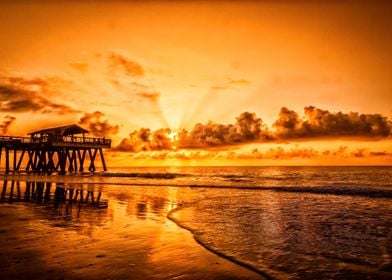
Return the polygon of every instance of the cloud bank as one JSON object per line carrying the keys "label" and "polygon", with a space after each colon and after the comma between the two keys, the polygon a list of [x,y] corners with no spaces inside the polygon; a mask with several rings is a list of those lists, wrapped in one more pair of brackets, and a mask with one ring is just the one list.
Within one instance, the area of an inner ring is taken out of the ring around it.
{"label": "cloud bank", "polygon": [[390,121],[385,117],[379,114],[360,114],[356,112],[344,113],[340,112],[336,113],[332,113],[326,110],[319,109],[313,106],[309,106],[304,108],[305,119],[300,118],[296,112],[288,109],[284,107],[280,109],[279,118],[272,126],[276,129],[275,136],[278,139],[312,138],[319,137],[351,137],[355,136],[364,137],[386,137],[390,135],[392,126]]}
{"label": "cloud bank", "polygon": [[340,112],[334,113],[311,106],[304,107],[304,116],[300,117],[298,113],[285,107],[281,108],[278,118],[269,129],[255,113],[245,112],[240,115],[233,124],[219,124],[212,122],[205,124],[198,123],[190,130],[183,129],[175,134],[173,139],[171,129],[160,129],[155,131],[145,128],[131,132],[128,138],[123,139],[119,145],[113,149],[120,151],[136,152],[145,151],[155,151],[183,149],[202,149],[215,148],[252,143],[258,143],[288,141],[297,141],[309,139],[336,138],[352,138],[359,137],[367,139],[384,138],[391,136],[392,128],[392,122],[380,114],[361,114],[356,112],[344,113]]}
{"label": "cloud bank", "polygon": [[278,147],[272,148],[262,151],[258,149],[254,149],[248,152],[238,151],[216,151],[194,150],[181,150],[171,151],[165,150],[149,152],[143,151],[126,156],[133,160],[163,160],[198,161],[221,160],[238,161],[273,160],[283,161],[288,160],[294,160],[298,159],[303,160],[342,160],[346,159],[375,157],[388,159],[392,157],[392,153],[385,151],[373,151],[366,148],[360,148],[349,150],[347,146],[342,146],[335,149],[329,149],[318,151],[310,147],[294,147],[286,149],[279,146]]}

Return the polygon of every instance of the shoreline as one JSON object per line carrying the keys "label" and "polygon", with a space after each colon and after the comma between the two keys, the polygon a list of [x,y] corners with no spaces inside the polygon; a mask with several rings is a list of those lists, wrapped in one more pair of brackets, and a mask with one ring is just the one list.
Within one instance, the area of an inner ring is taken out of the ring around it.
{"label": "shoreline", "polygon": [[52,278],[84,279],[88,278],[103,279],[224,279],[265,279],[261,275],[212,252],[199,244],[192,233],[182,228],[166,215],[173,209],[167,208],[171,203],[164,192],[155,197],[142,195],[147,190],[136,186],[131,195],[120,187],[108,185],[102,192],[109,201],[108,209],[95,209],[91,206],[66,203],[55,206],[51,203],[19,202],[0,202],[0,233],[2,237],[0,243],[0,269],[3,279]]}
{"label": "shoreline", "polygon": [[177,211],[181,211],[181,209],[185,208],[190,205],[190,203],[186,205],[188,206],[182,205],[181,205],[173,209],[167,214],[167,218],[172,221],[178,226],[186,230],[190,233],[191,233],[195,241],[201,246],[207,250],[218,256],[247,269],[256,273],[262,277],[267,280],[272,280],[273,278],[267,273],[263,271],[261,271],[251,265],[247,263],[226,255],[225,254],[218,251],[202,242],[200,238],[192,231],[192,229],[182,224],[173,216]]}

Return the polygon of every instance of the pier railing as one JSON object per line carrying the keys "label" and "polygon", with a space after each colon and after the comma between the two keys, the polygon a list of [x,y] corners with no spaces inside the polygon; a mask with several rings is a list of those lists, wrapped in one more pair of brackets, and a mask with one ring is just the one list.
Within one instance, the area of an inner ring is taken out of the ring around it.
{"label": "pier railing", "polygon": [[0,136],[0,143],[11,143],[9,142],[16,143],[32,143],[32,139],[29,137],[24,137],[6,136]]}
{"label": "pier railing", "polygon": [[91,137],[68,136],[58,137],[42,136],[44,137],[26,137],[4,136],[0,136],[0,144],[3,143],[38,144],[42,144],[63,145],[61,144],[70,145],[74,144],[77,145],[85,145],[111,147],[111,139]]}

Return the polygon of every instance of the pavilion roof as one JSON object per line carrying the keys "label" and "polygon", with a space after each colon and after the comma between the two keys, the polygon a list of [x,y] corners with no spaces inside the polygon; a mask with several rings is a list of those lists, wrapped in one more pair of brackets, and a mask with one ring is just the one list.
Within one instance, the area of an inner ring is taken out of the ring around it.
{"label": "pavilion roof", "polygon": [[28,133],[29,135],[44,134],[56,134],[64,136],[73,135],[77,134],[88,133],[88,130],[85,129],[75,124],[71,124],[73,125],[68,125],[57,127],[48,128],[35,131]]}

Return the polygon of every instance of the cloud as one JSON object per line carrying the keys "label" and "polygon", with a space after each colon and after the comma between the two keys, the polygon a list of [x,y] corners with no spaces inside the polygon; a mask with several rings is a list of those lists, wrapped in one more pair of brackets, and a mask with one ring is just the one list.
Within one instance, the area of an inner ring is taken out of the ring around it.
{"label": "cloud", "polygon": [[8,131],[8,129],[16,119],[15,117],[8,115],[6,115],[3,120],[0,124],[0,131],[2,135],[5,135]]}
{"label": "cloud", "polygon": [[[150,81],[146,80],[144,76],[144,71],[141,65],[136,62],[130,60],[119,54],[111,53],[109,57],[110,64],[108,66],[109,73],[107,81],[115,88],[117,94],[123,98],[122,102],[126,102],[128,106],[135,114],[139,115],[138,121],[144,122],[145,120],[142,115],[153,115],[156,119],[153,121],[160,121],[160,127],[167,127],[168,123],[161,107],[160,100],[161,95],[155,88]],[[140,123],[140,127],[146,124]],[[150,116],[146,117],[151,120]]]}
{"label": "cloud", "polygon": [[86,113],[81,117],[79,122],[77,123],[79,124],[86,128],[91,134],[98,137],[102,137],[117,134],[119,130],[119,126],[117,125],[111,125],[108,120],[102,118],[106,115],[105,114],[99,111],[95,111],[97,112],[90,113]]}
{"label": "cloud", "polygon": [[137,152],[146,151],[153,151],[170,150],[174,149],[173,143],[170,138],[171,130],[169,129],[160,129],[153,132],[149,129],[145,128],[140,128],[142,129],[136,130],[129,134],[129,138],[124,138],[118,146],[113,149],[116,151]]}
{"label": "cloud", "polygon": [[242,152],[240,153],[232,151],[228,152],[226,158],[232,160],[252,160],[271,159],[278,160],[289,159],[300,158],[304,159],[311,158],[315,158],[319,156],[319,152],[311,148],[293,148],[286,150],[281,147],[277,147],[275,148],[271,148],[263,152],[262,152],[257,149],[255,149],[250,152]]}
{"label": "cloud", "polygon": [[272,126],[275,128],[275,134],[276,138],[281,139],[311,138],[322,137],[365,137],[369,138],[376,137],[386,137],[390,135],[392,126],[391,122],[385,117],[379,114],[361,114],[356,112],[344,113],[340,112],[336,113],[332,113],[326,110],[319,109],[313,106],[304,107],[305,119],[300,118],[297,113],[284,107],[280,109],[279,117]]}
{"label": "cloud", "polygon": [[224,90],[229,89],[235,87],[237,88],[241,86],[246,86],[250,84],[251,83],[249,80],[243,79],[237,79],[227,78],[225,81],[216,85],[211,86],[210,89],[213,90]]}
{"label": "cloud", "polygon": [[142,66],[137,62],[131,60],[122,55],[114,53],[112,53],[109,57],[109,61],[111,66],[113,70],[117,70],[120,69],[124,71],[127,75],[132,76],[139,77],[144,76],[144,70]]}
{"label": "cloud", "polygon": [[269,133],[267,128],[263,124],[261,119],[257,117],[255,113],[244,112],[237,118],[235,123],[226,125],[210,122],[206,124],[196,124],[191,131],[182,130],[178,135],[178,139],[177,148],[206,148],[218,146],[224,146],[255,142],[266,140],[269,138]]}
{"label": "cloud", "polygon": [[349,151],[347,147],[340,147],[336,149],[320,151],[314,149],[310,147],[299,147],[285,148],[278,146],[262,151],[256,148],[251,151],[240,151],[192,150],[153,150],[143,149],[128,155],[129,159],[136,160],[170,160],[193,161],[225,160],[234,162],[245,161],[255,161],[266,162],[270,160],[284,161],[287,160],[317,160],[336,160],[334,161],[342,160],[364,158],[365,160],[369,157],[388,158],[392,158],[392,153],[384,151],[380,152],[374,151],[370,151],[366,148],[360,148],[356,150]]}
{"label": "cloud", "polygon": [[88,63],[76,62],[75,63],[71,63],[69,64],[73,69],[78,71],[79,72],[83,73],[87,73],[89,69],[90,68]]}
{"label": "cloud", "polygon": [[322,155],[327,157],[340,158],[358,158],[379,157],[392,157],[392,153],[391,152],[383,151],[372,151],[368,149],[370,148],[357,148],[356,150],[350,151],[349,150],[347,146],[340,146],[338,149],[334,150],[326,150],[322,152]]}
{"label": "cloud", "polygon": [[2,76],[0,78],[0,111],[17,113],[28,112],[48,113],[65,114],[80,112],[66,105],[50,101],[45,95],[50,94],[49,84],[50,84],[49,80],[38,78],[10,77]]}
{"label": "cloud", "polygon": [[370,152],[369,155],[371,156],[380,157],[389,156],[387,157],[392,157],[392,153],[384,151],[382,152]]}
{"label": "cloud", "polygon": [[229,84],[234,85],[247,85],[251,83],[249,80],[243,79],[232,79],[230,78],[228,82]]}
{"label": "cloud", "polygon": [[213,90],[225,90],[231,87],[228,86],[226,85],[214,85],[216,86],[211,86],[210,89]]}
{"label": "cloud", "polygon": [[157,102],[160,96],[160,94],[155,92],[153,93],[144,92],[140,92],[136,94],[138,96],[144,99],[150,100],[152,102]]}
{"label": "cloud", "polygon": [[358,149],[350,154],[353,155],[351,156],[358,158],[362,158],[368,156],[368,152],[366,148],[362,148]]}
{"label": "cloud", "polygon": [[[286,149],[279,146],[262,151],[256,148],[249,152],[239,151],[216,151],[194,150],[157,150],[153,151],[147,150],[143,150],[138,153],[131,154],[131,159],[150,160],[172,160],[172,159],[188,161],[195,160],[212,160],[216,159],[221,160],[239,161],[244,160],[280,160],[303,159],[315,159],[325,157],[325,151],[321,152],[309,147],[295,147],[288,149]],[[350,154],[344,153],[340,149],[328,151],[329,157],[340,159],[341,158],[347,158]]]}

